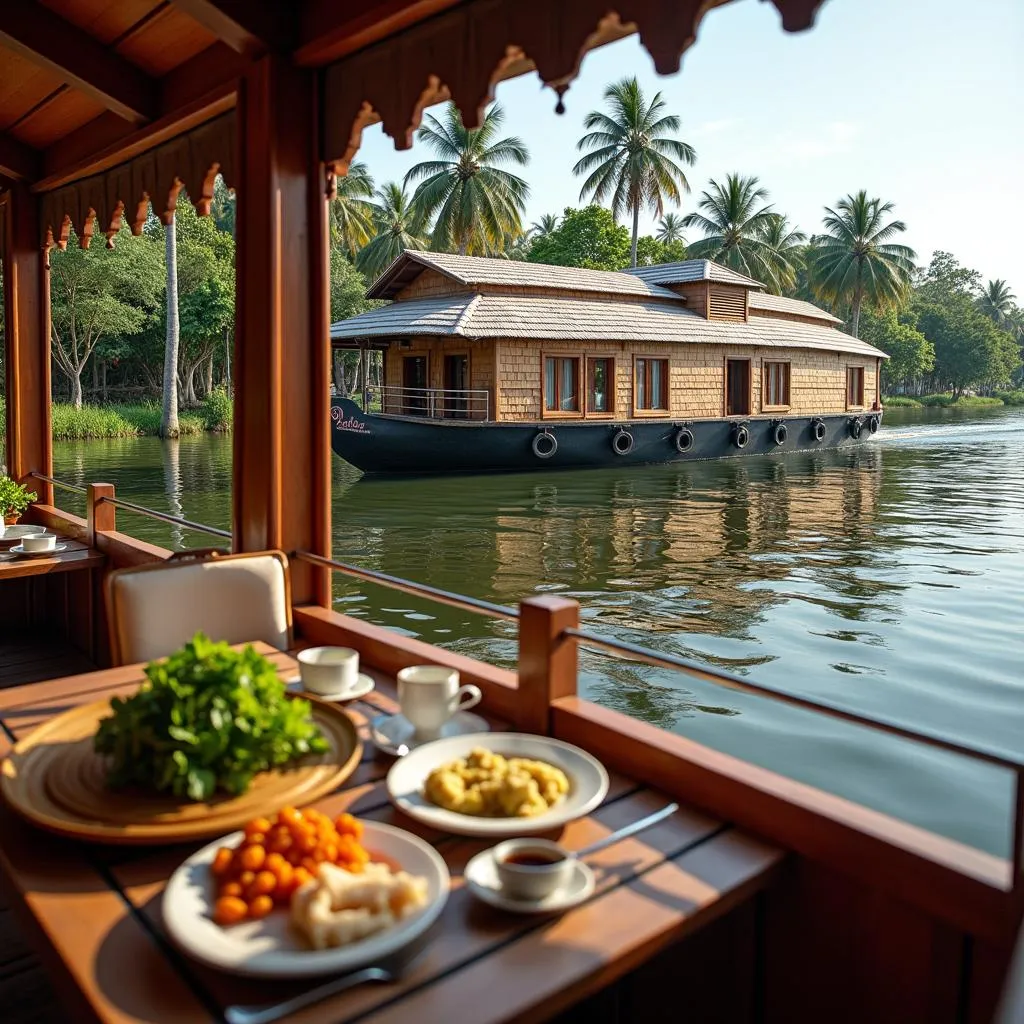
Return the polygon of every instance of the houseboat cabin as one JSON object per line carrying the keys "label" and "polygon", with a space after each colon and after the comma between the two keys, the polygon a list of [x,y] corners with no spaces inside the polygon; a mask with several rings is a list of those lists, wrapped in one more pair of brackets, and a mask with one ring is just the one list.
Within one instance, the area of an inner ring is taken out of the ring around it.
{"label": "houseboat cabin", "polygon": [[711,261],[696,260],[610,272],[408,250],[369,288],[368,297],[390,303],[331,326],[334,346],[383,351],[382,385],[362,407],[340,397],[332,407],[334,452],[367,472],[485,471],[643,463],[770,453],[854,443],[876,432],[881,418],[879,379],[884,352],[839,330],[840,319],[808,302],[768,294],[761,283]]}

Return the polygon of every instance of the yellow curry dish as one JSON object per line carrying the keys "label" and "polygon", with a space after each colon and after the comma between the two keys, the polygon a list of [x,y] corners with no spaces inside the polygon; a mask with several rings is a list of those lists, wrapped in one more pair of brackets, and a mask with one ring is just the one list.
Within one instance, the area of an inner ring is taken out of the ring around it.
{"label": "yellow curry dish", "polygon": [[561,769],[546,762],[517,757],[508,758],[483,748],[474,748],[468,756],[438,766],[427,776],[424,789],[426,798],[439,807],[462,814],[491,817],[534,817],[546,812],[563,800],[570,790],[570,781]]}

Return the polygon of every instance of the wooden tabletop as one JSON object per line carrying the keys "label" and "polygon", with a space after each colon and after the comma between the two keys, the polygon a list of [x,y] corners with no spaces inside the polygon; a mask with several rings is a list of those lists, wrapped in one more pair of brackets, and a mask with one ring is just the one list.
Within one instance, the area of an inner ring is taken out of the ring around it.
{"label": "wooden tabletop", "polygon": [[[422,953],[398,983],[364,985],[291,1017],[288,1021],[456,1022],[463,1024],[546,1019],[587,997],[696,927],[745,901],[766,883],[782,859],[781,852],[709,816],[684,809],[648,831],[587,858],[599,878],[595,896],[560,917],[535,917],[502,913],[476,902],[463,885],[462,871],[469,858],[489,844],[439,833],[410,820],[390,806],[382,781],[392,761],[375,753],[366,736],[371,718],[396,712],[392,680],[371,671],[379,685],[374,694],[347,706],[366,743],[363,760],[341,789],[316,805],[332,816],[346,810],[365,818],[396,824],[429,840],[446,859],[454,881],[451,896]],[[0,804],[0,862],[14,905],[23,910],[45,963],[60,975],[85,1018],[116,1022],[221,1021],[224,1006],[278,1001],[316,982],[262,982],[231,977],[191,961],[171,947],[161,920],[161,896],[167,879],[180,862],[203,843],[164,848],[108,848],[65,841],[33,829]],[[141,678],[140,666],[128,666],[0,691],[0,754],[42,722],[68,708],[134,690]],[[577,849],[662,806],[667,798],[614,773],[607,799],[598,810],[552,837]],[[296,664],[288,655],[264,649],[282,672],[293,672]]]}
{"label": "wooden tabletop", "polygon": [[0,581],[10,579],[65,572],[76,570],[96,568],[102,565],[105,558],[103,554],[79,541],[59,536],[56,543],[66,545],[66,550],[53,554],[29,557],[16,555],[7,548],[0,549]]}

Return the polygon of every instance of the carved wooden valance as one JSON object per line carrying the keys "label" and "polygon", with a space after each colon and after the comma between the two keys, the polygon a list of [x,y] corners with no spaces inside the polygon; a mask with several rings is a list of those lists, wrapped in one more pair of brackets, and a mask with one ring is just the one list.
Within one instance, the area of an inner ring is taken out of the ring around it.
{"label": "carved wooden valance", "polygon": [[[475,0],[346,58],[327,69],[325,87],[325,160],[344,174],[359,147],[364,128],[379,121],[398,149],[408,149],[426,107],[450,98],[460,110],[467,126],[477,127],[499,81],[536,69],[544,82],[561,95],[576,76],[586,51],[636,31],[661,75],[677,72],[683,52],[694,42],[700,21],[709,10],[731,0],[619,0],[612,9],[605,0]],[[823,0],[769,0],[778,10],[787,32],[809,28]]]}
{"label": "carved wooden valance", "polygon": [[85,248],[96,233],[106,236],[108,248],[113,245],[113,237],[124,223],[137,235],[142,232],[151,202],[154,212],[166,225],[174,214],[178,193],[184,188],[200,215],[208,215],[213,196],[214,180],[219,172],[229,186],[234,186],[236,170],[236,114],[231,111],[109,170],[45,194],[42,198],[43,245],[65,248],[72,227]]}

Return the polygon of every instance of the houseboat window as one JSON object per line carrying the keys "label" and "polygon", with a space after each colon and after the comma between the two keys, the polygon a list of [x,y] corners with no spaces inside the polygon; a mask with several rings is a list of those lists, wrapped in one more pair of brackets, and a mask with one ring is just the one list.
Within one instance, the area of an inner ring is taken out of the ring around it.
{"label": "houseboat window", "polygon": [[763,400],[765,406],[790,406],[790,362],[765,362],[764,367],[764,396]]}
{"label": "houseboat window", "polygon": [[609,358],[593,358],[587,360],[587,412],[602,413],[612,412],[614,407],[612,389],[614,385],[614,361]]}
{"label": "houseboat window", "polygon": [[579,411],[578,381],[579,377],[579,362],[578,358],[546,357],[544,377],[545,411]]}
{"label": "houseboat window", "polygon": [[444,357],[444,392],[442,396],[442,416],[453,418],[466,418],[468,413],[468,395],[466,390],[469,386],[469,356],[465,354],[451,354]]}
{"label": "houseboat window", "polygon": [[403,398],[400,411],[405,414],[414,415],[426,415],[428,411],[428,356],[405,356],[403,360]]}
{"label": "houseboat window", "polygon": [[851,407],[864,405],[864,367],[847,367],[847,405]]}
{"label": "houseboat window", "polygon": [[636,408],[644,410],[660,410],[668,408],[667,396],[668,360],[640,358],[636,362],[636,380],[635,384]]}
{"label": "houseboat window", "polygon": [[743,416],[750,415],[750,361],[746,359],[728,359],[726,369],[726,414],[730,416]]}

